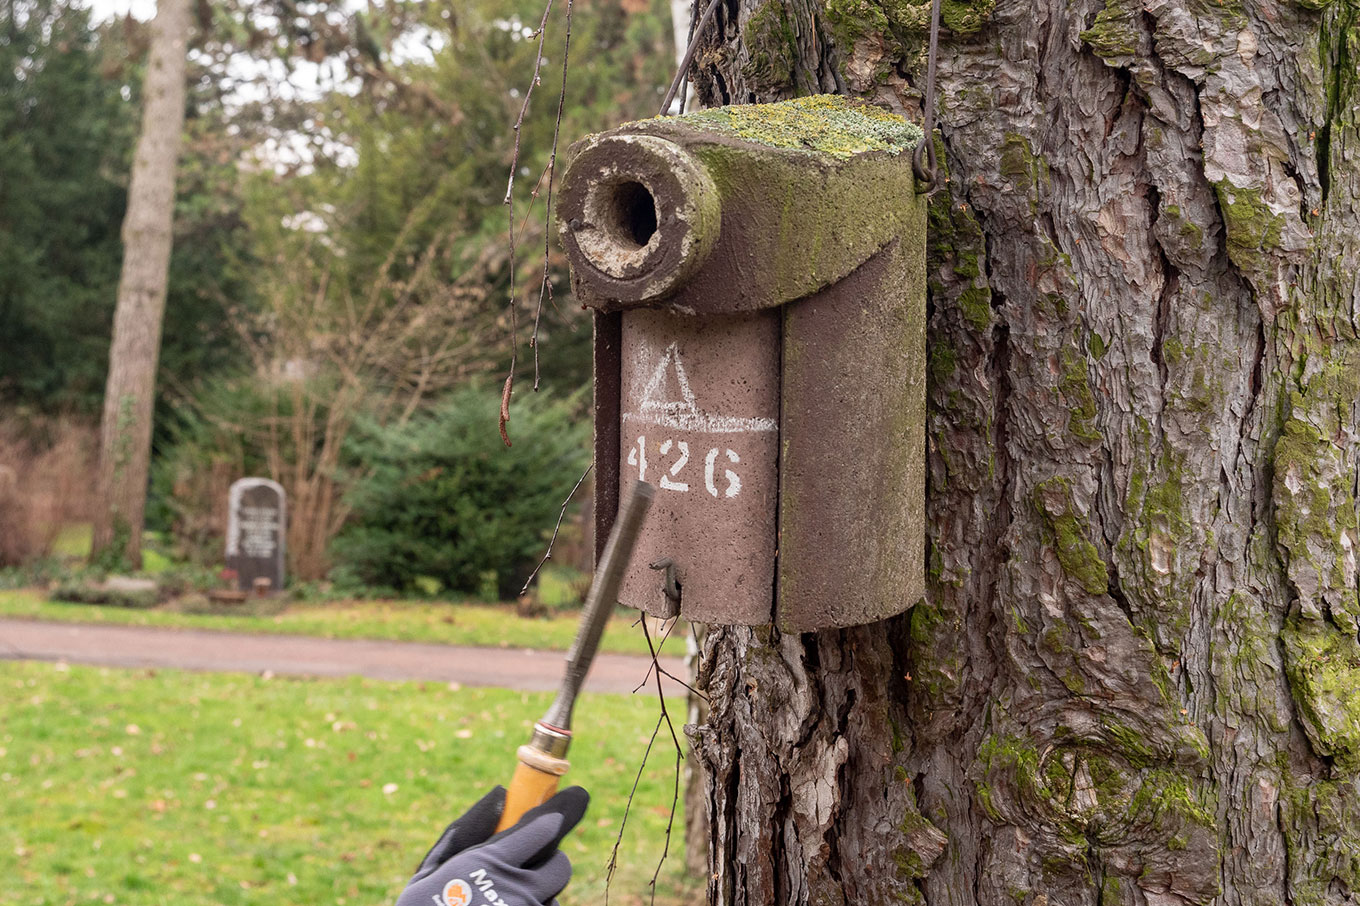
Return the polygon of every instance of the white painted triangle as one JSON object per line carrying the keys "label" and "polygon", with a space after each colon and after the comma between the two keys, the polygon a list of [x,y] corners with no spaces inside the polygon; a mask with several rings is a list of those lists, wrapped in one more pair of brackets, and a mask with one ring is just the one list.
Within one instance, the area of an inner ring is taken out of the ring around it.
{"label": "white painted triangle", "polygon": [[[713,415],[699,409],[676,343],[672,342],[665,351],[643,387],[637,413],[624,413],[623,421],[639,421],[680,430],[714,433],[740,433],[774,431],[778,426],[775,418]],[[669,398],[667,375],[673,371],[680,399]]]}

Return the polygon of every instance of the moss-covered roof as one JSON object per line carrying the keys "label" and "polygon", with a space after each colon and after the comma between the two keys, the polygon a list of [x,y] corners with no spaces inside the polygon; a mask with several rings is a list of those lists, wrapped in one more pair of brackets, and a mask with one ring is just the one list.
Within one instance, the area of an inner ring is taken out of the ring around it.
{"label": "moss-covered roof", "polygon": [[680,117],[680,121],[776,148],[819,152],[842,158],[873,151],[903,152],[915,149],[922,136],[921,128],[901,117],[861,101],[832,95],[820,95],[769,104],[729,106],[694,112]]}

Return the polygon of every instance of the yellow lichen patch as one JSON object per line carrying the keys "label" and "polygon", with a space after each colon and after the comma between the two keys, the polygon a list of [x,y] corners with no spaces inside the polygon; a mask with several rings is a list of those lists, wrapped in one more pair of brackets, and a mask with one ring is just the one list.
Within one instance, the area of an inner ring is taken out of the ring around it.
{"label": "yellow lichen patch", "polygon": [[820,95],[770,104],[730,106],[688,114],[681,119],[705,128],[776,148],[819,152],[842,158],[873,151],[901,152],[913,150],[923,135],[920,128],[901,117],[860,101],[832,95]]}

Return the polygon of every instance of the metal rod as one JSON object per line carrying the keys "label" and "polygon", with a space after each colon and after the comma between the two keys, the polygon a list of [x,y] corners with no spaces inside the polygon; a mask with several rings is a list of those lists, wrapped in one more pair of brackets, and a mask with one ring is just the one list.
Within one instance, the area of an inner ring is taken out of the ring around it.
{"label": "metal rod", "polygon": [[693,29],[688,47],[678,67],[674,78],[666,94],[658,115],[666,115],[675,97],[680,85],[692,62],[696,50],[699,37],[712,19],[719,4],[719,0],[711,0],[695,28]]}
{"label": "metal rod", "polygon": [[643,523],[656,491],[649,483],[638,481],[621,508],[598,565],[586,602],[578,633],[566,659],[567,663],[562,684],[556,697],[540,722],[548,728],[569,734],[575,701],[599,646],[605,626],[618,600],[619,589]]}
{"label": "metal rod", "polygon": [[919,191],[932,196],[938,188],[937,180],[938,176],[936,153],[933,140],[938,48],[941,8],[941,0],[932,1],[926,88],[923,99],[923,136],[913,156],[914,173],[922,184]]}

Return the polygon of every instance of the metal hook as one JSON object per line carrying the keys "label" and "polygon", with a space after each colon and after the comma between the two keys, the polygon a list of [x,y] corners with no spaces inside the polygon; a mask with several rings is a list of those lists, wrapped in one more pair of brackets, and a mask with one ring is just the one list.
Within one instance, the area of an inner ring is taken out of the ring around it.
{"label": "metal hook", "polygon": [[941,0],[932,1],[926,88],[922,100],[923,116],[923,136],[913,156],[913,167],[916,177],[923,185],[917,191],[922,194],[931,195],[938,190],[937,175],[937,161],[933,138],[935,110],[936,77]]}
{"label": "metal hook", "polygon": [[651,570],[664,570],[662,590],[666,598],[675,605],[679,605],[681,597],[680,587],[677,580],[674,562],[671,558],[667,557],[656,560],[648,565]]}
{"label": "metal hook", "polygon": [[919,183],[918,194],[933,195],[939,189],[936,150],[931,135],[925,135],[915,150],[913,156],[913,169]]}

